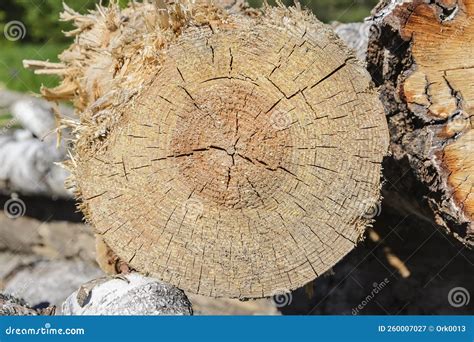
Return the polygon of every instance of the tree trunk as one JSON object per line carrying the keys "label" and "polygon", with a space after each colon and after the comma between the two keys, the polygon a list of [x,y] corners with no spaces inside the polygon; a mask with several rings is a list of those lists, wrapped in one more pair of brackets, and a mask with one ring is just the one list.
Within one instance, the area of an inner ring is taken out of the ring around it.
{"label": "tree trunk", "polygon": [[368,52],[368,69],[381,92],[381,99],[385,107],[389,123],[393,156],[383,168],[388,181],[385,199],[394,206],[407,210],[444,227],[466,245],[472,246],[474,242],[474,132],[473,128],[474,98],[474,0],[437,0],[429,2],[414,0],[410,1],[383,1],[375,8]]}
{"label": "tree trunk", "polygon": [[322,274],[353,249],[378,211],[381,163],[388,146],[388,133],[383,111],[364,68],[329,28],[299,9],[269,8],[228,12],[211,4],[183,2],[167,6],[136,3],[124,10],[112,5],[84,16],[67,9],[62,18],[73,20],[77,26],[75,43],[61,55],[61,64],[36,64],[39,72],[57,73],[65,79],[57,89],[43,89],[43,94],[51,100],[70,99],[75,103],[80,119],[75,125],[77,135],[71,163],[72,180],[86,217],[118,257],[140,272],[150,274],[190,292],[217,297],[255,298],[269,296],[298,288]]}

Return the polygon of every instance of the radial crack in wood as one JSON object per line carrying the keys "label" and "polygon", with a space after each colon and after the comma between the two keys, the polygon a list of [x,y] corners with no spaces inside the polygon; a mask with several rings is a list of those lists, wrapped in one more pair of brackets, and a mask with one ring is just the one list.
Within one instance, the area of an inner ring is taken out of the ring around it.
{"label": "radial crack in wood", "polygon": [[[165,26],[152,5],[136,3],[121,13],[114,5],[86,16],[68,13],[80,28],[75,44],[61,56],[62,63],[72,69],[59,88],[43,92],[52,99],[65,95],[74,100],[81,118],[71,169],[84,212],[96,231],[119,257],[139,272],[150,274],[190,292],[217,297],[258,298],[298,288],[325,272],[353,249],[373,217],[366,213],[379,203],[381,161],[388,148],[388,133],[382,108],[370,83],[370,77],[332,31],[309,14],[295,9],[275,8],[230,14],[211,5],[182,3],[166,9],[167,17]],[[108,21],[116,23],[106,30]],[[76,87],[73,93],[63,90]],[[94,70],[91,65],[104,65]]]}

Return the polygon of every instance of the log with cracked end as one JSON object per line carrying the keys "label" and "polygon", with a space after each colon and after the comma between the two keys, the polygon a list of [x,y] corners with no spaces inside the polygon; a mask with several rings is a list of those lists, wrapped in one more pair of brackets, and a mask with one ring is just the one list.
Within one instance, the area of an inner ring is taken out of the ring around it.
{"label": "log with cracked end", "polygon": [[282,7],[230,13],[209,3],[181,1],[158,10],[151,4],[139,3],[122,10],[113,4],[84,16],[67,9],[62,18],[73,20],[78,27],[75,43],[61,55],[61,62],[68,70],[59,88],[42,90],[47,99],[73,99],[81,121],[70,166],[82,210],[96,231],[117,256],[139,272],[151,275],[193,293],[216,297],[259,298],[299,288],[325,272],[352,250],[374,217],[366,214],[379,202],[381,161],[387,151],[388,132],[383,111],[366,71],[330,28],[305,11]]}
{"label": "log with cracked end", "polygon": [[[395,207],[406,209],[445,228],[466,245],[474,246],[474,85],[474,0],[437,0],[429,2],[418,0],[406,1],[382,1],[374,13],[374,24],[368,50],[368,68],[377,84],[381,86],[381,98],[386,108],[391,133],[392,163],[385,168],[390,192],[385,197],[388,202],[392,201]],[[422,197],[426,203],[420,203]]]}
{"label": "log with cracked end", "polygon": [[180,290],[173,286],[162,283],[155,279],[145,277],[137,273],[130,273],[130,274],[111,277],[100,278],[84,284],[65,301],[62,307],[62,314],[67,315],[185,315],[192,315],[192,306],[183,291]]}

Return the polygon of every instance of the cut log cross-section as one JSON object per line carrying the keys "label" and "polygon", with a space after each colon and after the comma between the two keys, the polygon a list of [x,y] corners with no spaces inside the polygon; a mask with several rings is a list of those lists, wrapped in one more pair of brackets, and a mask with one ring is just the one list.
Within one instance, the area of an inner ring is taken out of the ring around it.
{"label": "cut log cross-section", "polygon": [[[300,287],[328,270],[355,246],[372,217],[365,212],[379,202],[381,162],[388,148],[388,132],[382,106],[370,85],[370,76],[330,29],[305,12],[281,7],[230,14],[211,5],[190,5],[155,9],[152,5],[136,3],[121,13],[114,5],[83,17],[69,11],[69,16],[80,26],[76,44],[61,56],[67,74],[61,87],[44,92],[50,99],[73,93],[81,119],[71,169],[84,212],[96,231],[119,257],[140,272],[150,274],[190,292],[219,297],[259,298]],[[89,71],[105,55],[101,65],[111,66],[94,73]],[[120,41],[132,41],[136,44],[118,45]],[[86,56],[80,59],[73,51]]]}
{"label": "cut log cross-section", "polygon": [[[376,10],[369,46],[368,67],[375,80],[381,87],[381,95],[389,120],[392,148],[398,168],[387,168],[388,179],[398,191],[398,195],[404,197],[402,202],[393,192],[385,198],[395,200],[395,206],[401,207],[403,202],[417,214],[421,214],[446,228],[465,244],[473,246],[474,242],[474,81],[474,0],[443,1],[437,0],[429,3],[422,1],[384,1]],[[426,199],[430,209],[425,211],[419,205],[420,198],[413,196],[415,189],[425,187],[420,195]],[[410,171],[414,174],[413,183],[407,175]],[[403,167],[403,160],[409,161]]]}

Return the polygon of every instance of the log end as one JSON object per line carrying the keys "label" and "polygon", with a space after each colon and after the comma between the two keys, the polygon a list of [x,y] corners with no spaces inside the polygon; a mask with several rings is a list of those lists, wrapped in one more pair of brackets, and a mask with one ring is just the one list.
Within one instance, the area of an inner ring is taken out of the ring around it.
{"label": "log end", "polygon": [[[117,16],[113,6],[101,10],[117,18],[130,17],[128,21],[115,21],[115,25],[107,26],[102,15],[92,13],[78,21],[80,32],[75,44],[62,57],[66,67],[77,68],[75,51],[88,51],[90,58],[64,81],[78,86],[74,96],[81,118],[71,167],[83,211],[96,231],[119,257],[137,271],[151,275],[191,292],[215,297],[260,298],[298,288],[322,274],[353,249],[378,211],[381,162],[387,152],[388,134],[383,110],[366,71],[330,29],[305,12],[284,8],[267,8],[258,13],[227,13],[211,6],[191,5],[181,17],[181,6],[157,10],[146,3],[125,9],[126,15]],[[87,74],[97,64],[110,66],[99,70],[105,75]],[[182,18],[178,27],[160,15]],[[92,37],[108,37],[107,41],[92,41]],[[96,33],[106,27],[110,35]],[[99,23],[81,27],[88,20]],[[98,46],[108,53],[94,53]],[[126,44],[127,40],[141,43]]]}

